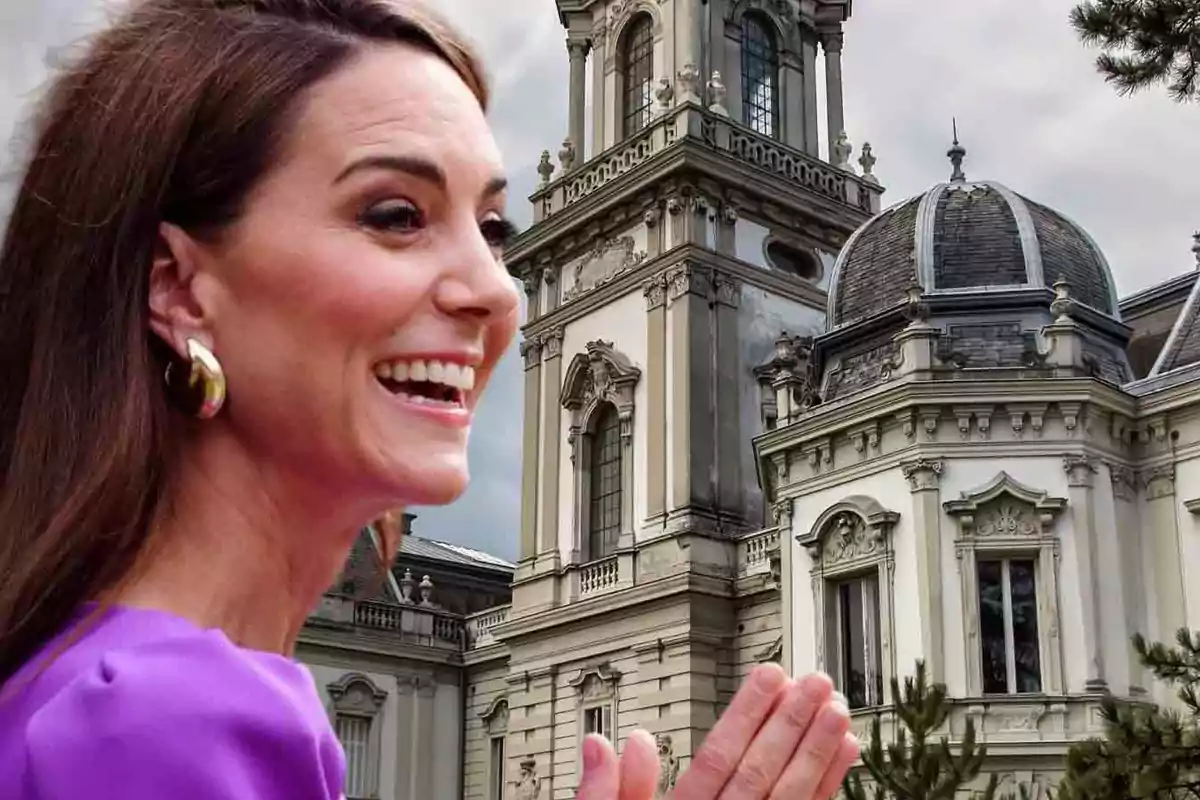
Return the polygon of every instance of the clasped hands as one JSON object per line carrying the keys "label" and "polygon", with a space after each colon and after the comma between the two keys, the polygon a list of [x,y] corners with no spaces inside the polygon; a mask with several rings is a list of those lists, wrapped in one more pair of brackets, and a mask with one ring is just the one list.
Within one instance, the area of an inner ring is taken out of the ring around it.
{"label": "clasped hands", "polygon": [[[846,772],[859,756],[858,740],[849,732],[849,714],[844,704],[835,698],[829,677],[814,673],[793,681],[776,665],[763,665],[753,671],[677,781],[669,799],[680,800],[827,800],[837,791]],[[656,744],[647,732],[639,730],[630,735],[619,758],[606,738],[590,734],[583,742],[583,773],[576,800],[653,800],[660,770]]]}

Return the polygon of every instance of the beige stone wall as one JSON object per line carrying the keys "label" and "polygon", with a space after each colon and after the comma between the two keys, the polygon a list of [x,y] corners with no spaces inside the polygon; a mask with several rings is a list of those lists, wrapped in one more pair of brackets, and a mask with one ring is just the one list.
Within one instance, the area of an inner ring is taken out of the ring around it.
{"label": "beige stone wall", "polygon": [[731,651],[732,661],[732,673],[739,685],[756,665],[772,659],[777,644],[782,646],[781,638],[783,634],[779,591],[774,590],[759,592],[739,600],[736,613],[737,631]]}
{"label": "beige stone wall", "polygon": [[508,700],[508,661],[502,647],[495,647],[498,656],[466,668],[465,743],[462,757],[464,778],[463,797],[467,800],[489,800],[488,788],[491,784],[490,750],[492,737],[501,731],[502,704]]}

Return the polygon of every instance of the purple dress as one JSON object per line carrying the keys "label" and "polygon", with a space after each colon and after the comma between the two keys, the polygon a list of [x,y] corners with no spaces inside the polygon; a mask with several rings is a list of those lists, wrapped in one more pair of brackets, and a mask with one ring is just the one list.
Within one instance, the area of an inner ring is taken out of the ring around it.
{"label": "purple dress", "polygon": [[[43,656],[33,659],[0,692],[0,799],[16,800],[335,800],[340,797],[345,767],[344,756],[307,669],[286,657],[238,648],[220,631],[202,629],[179,617],[160,612],[119,607],[107,613],[38,675]],[[43,649],[43,654],[54,652],[57,641]]]}

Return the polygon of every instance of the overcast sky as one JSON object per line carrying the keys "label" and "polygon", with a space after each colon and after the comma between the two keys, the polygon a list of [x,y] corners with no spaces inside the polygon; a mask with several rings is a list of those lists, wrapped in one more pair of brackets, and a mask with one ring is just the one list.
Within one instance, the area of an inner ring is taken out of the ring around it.
{"label": "overcast sky", "polygon": [[[954,116],[967,152],[967,177],[994,179],[1075,219],[1089,230],[1108,256],[1123,295],[1195,267],[1190,235],[1200,227],[1200,106],[1175,106],[1157,89],[1131,99],[1117,97],[1094,70],[1094,53],[1078,43],[1066,20],[1072,3],[1061,0],[1021,0],[1018,13],[1012,0],[882,0],[858,3],[846,30],[844,62],[846,127],[854,146],[870,141],[879,160],[875,172],[888,189],[884,203],[897,202],[950,175],[946,155]],[[543,148],[556,152],[565,133],[567,58],[553,0],[437,0],[437,4],[476,41],[489,67],[495,89],[494,125],[515,184],[513,214],[522,225],[530,219],[526,197],[536,181],[535,165]],[[514,558],[518,541],[521,427],[521,371],[515,351],[507,356],[479,413],[472,440],[472,485],[465,497],[447,509],[420,509],[419,534],[478,547]],[[0,0],[0,136],[7,136],[44,79],[46,50],[82,35],[101,18],[96,0]]]}

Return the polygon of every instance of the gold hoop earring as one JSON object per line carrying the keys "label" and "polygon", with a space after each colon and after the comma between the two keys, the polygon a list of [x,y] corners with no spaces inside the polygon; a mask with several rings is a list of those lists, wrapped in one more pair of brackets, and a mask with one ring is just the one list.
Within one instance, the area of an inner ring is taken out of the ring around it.
{"label": "gold hoop earring", "polygon": [[[226,380],[223,369],[215,355],[202,342],[190,337],[185,344],[190,365],[184,394],[196,400],[188,400],[188,406],[198,402],[198,406],[191,409],[198,418],[204,420],[210,419],[218,413],[224,405],[227,389]],[[167,366],[165,378],[168,386],[173,385],[173,362]]]}

